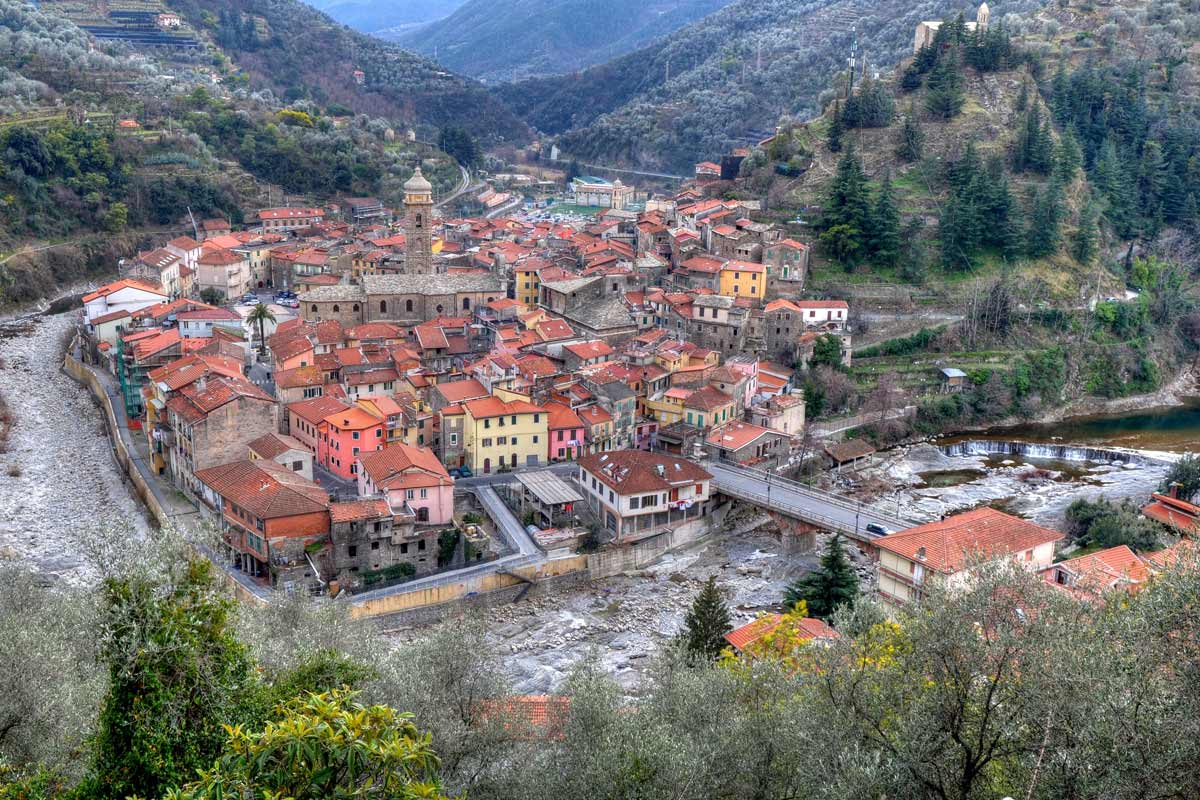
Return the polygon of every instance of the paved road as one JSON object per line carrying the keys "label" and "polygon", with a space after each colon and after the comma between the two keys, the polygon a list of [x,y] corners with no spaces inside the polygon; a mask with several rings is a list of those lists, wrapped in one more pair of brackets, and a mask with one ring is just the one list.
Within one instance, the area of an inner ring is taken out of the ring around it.
{"label": "paved road", "polygon": [[477,488],[475,493],[481,504],[509,545],[524,556],[540,556],[544,554],[510,509],[503,502],[492,486],[486,485]]}
{"label": "paved road", "polygon": [[472,181],[470,173],[465,167],[459,164],[459,168],[461,175],[461,179],[457,188],[450,194],[434,205],[435,211],[448,204],[472,188]]}
{"label": "paved road", "polygon": [[714,488],[723,494],[809,522],[863,541],[870,541],[878,536],[866,530],[866,525],[872,523],[894,532],[912,527],[915,523],[878,512],[847,498],[813,489],[777,476],[770,476],[758,471],[711,462],[703,466],[714,475]]}
{"label": "paved road", "polygon": [[548,470],[564,478],[578,472],[578,466],[571,462],[559,462],[553,464],[536,467],[522,467],[510,472],[480,475],[469,478],[460,478],[455,481],[456,487],[470,487],[506,484],[514,481],[516,473]]}

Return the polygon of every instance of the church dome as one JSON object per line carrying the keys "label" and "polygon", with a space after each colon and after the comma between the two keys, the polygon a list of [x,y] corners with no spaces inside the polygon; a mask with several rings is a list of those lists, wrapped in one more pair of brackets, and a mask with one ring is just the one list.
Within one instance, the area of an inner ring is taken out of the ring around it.
{"label": "church dome", "polygon": [[413,175],[404,185],[405,192],[414,193],[427,193],[431,192],[433,188],[431,183],[424,177],[418,165]]}

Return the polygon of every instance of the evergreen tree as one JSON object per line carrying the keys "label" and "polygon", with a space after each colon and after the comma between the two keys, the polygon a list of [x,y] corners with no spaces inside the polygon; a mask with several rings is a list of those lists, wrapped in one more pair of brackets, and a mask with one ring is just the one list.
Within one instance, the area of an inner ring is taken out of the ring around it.
{"label": "evergreen tree", "polygon": [[1139,203],[1139,212],[1142,218],[1149,223],[1158,215],[1162,213],[1162,196],[1164,187],[1167,183],[1166,168],[1161,146],[1157,141],[1147,141],[1144,146],[1142,158],[1139,165],[1137,188]]}
{"label": "evergreen tree", "polygon": [[895,199],[890,175],[886,175],[883,180],[874,205],[868,237],[868,246],[871,257],[883,266],[895,266],[900,256],[900,215]]}
{"label": "evergreen tree", "polygon": [[102,657],[108,668],[109,684],[94,739],[93,769],[82,796],[106,800],[121,800],[133,796],[155,798],[195,777],[199,769],[212,766],[225,740],[223,725],[244,722],[244,703],[256,693],[256,681],[249,652],[234,636],[230,619],[232,601],[222,596],[209,562],[196,560],[187,564],[184,574],[170,585],[161,587],[147,580],[108,581],[104,590],[106,637],[101,646]]}
{"label": "evergreen tree", "polygon": [[1078,227],[1072,238],[1071,245],[1072,255],[1080,264],[1087,265],[1091,263],[1097,253],[1098,227],[1098,210],[1093,202],[1088,202],[1081,213]]}
{"label": "evergreen tree", "polygon": [[839,100],[835,100],[829,125],[827,136],[827,146],[831,152],[840,152],[842,148],[842,139],[846,128],[844,119]]}
{"label": "evergreen tree", "polygon": [[1105,215],[1115,231],[1123,238],[1129,238],[1136,232],[1135,205],[1132,185],[1123,162],[1118,155],[1114,140],[1108,139],[1102,147],[1092,175],[1092,181],[1105,201]]}
{"label": "evergreen tree", "polygon": [[941,54],[927,81],[926,109],[931,116],[937,119],[947,120],[956,116],[960,113],[965,102],[964,85],[960,57],[956,47]]}
{"label": "evergreen tree", "polygon": [[1022,81],[1018,95],[1015,102],[1015,109],[1017,113],[1023,113],[1027,110],[1029,102],[1029,98],[1028,79]]}
{"label": "evergreen tree", "polygon": [[847,129],[854,128],[872,128],[887,127],[891,123],[894,112],[893,101],[890,93],[883,84],[869,77],[864,77],[857,92],[848,98],[842,113],[843,126]]}
{"label": "evergreen tree", "polygon": [[980,222],[977,208],[969,197],[955,193],[951,195],[944,205],[939,220],[938,234],[941,246],[942,262],[947,269],[958,271],[970,270],[973,266],[973,257],[980,244]]}
{"label": "evergreen tree", "polygon": [[852,148],[848,148],[839,161],[838,167],[825,201],[822,220],[824,230],[820,238],[823,247],[830,256],[851,269],[861,259],[866,232],[870,225],[871,210],[866,178],[861,162]]}
{"label": "evergreen tree", "polygon": [[1052,255],[1058,248],[1060,241],[1060,225],[1063,214],[1061,188],[1052,181],[1044,191],[1035,195],[1031,200],[1031,210],[1026,237],[1026,254],[1032,258],[1040,258]]}
{"label": "evergreen tree", "polygon": [[901,159],[910,163],[918,161],[922,158],[925,137],[911,107],[898,132],[895,154]]}
{"label": "evergreen tree", "polygon": [[1062,135],[1055,149],[1054,164],[1054,179],[1064,185],[1071,183],[1075,178],[1083,163],[1083,155],[1077,139],[1072,131],[1068,128]]}
{"label": "evergreen tree", "polygon": [[915,217],[905,223],[901,237],[901,252],[899,260],[898,273],[902,280],[919,285],[924,283],[926,277],[928,256],[921,236],[924,224],[921,218]]}
{"label": "evergreen tree", "polygon": [[809,613],[814,617],[828,619],[840,606],[854,606],[858,595],[858,577],[844,551],[839,533],[835,534],[830,540],[818,569],[795,582],[785,591],[784,604],[791,608],[801,601],[806,602]]}
{"label": "evergreen tree", "polygon": [[1065,64],[1065,60],[1060,60],[1051,85],[1051,99],[1053,114],[1056,123],[1062,128],[1066,128],[1070,120],[1071,114],[1071,107],[1069,93],[1070,87]]}
{"label": "evergreen tree", "polygon": [[1049,123],[1043,120],[1040,106],[1034,102],[1026,113],[1021,127],[1018,132],[1013,154],[1013,169],[1018,172],[1031,171],[1046,174],[1053,164],[1054,147]]}
{"label": "evergreen tree", "polygon": [[731,628],[729,611],[718,587],[714,576],[710,576],[695,599],[685,619],[684,639],[687,651],[693,658],[712,661],[716,659],[726,647],[725,635]]}

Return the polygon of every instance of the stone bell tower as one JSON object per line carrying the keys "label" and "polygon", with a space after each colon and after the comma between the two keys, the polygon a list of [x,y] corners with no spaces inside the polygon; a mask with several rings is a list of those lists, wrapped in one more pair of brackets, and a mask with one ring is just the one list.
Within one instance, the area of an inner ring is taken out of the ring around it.
{"label": "stone bell tower", "polygon": [[986,2],[983,2],[978,9],[976,17],[977,29],[984,32],[988,27],[990,18],[990,10]]}
{"label": "stone bell tower", "polygon": [[432,185],[424,178],[419,165],[412,177],[404,184],[405,196],[405,234],[406,238],[405,255],[405,273],[412,275],[429,275],[434,273],[432,254],[432,224],[433,208]]}

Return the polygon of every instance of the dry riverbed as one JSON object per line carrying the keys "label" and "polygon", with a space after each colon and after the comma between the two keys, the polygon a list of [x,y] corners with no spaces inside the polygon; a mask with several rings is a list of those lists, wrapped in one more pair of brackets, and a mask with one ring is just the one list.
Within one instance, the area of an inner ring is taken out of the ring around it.
{"label": "dry riverbed", "polygon": [[74,313],[51,316],[21,317],[0,322],[0,394],[7,403],[14,422],[7,441],[7,452],[0,453],[0,558],[13,559],[29,564],[48,579],[84,583],[95,578],[90,554],[99,551],[96,543],[125,528],[133,535],[143,535],[150,529],[140,502],[130,491],[114,459],[102,416],[88,391],[61,371],[62,341],[74,320]]}

